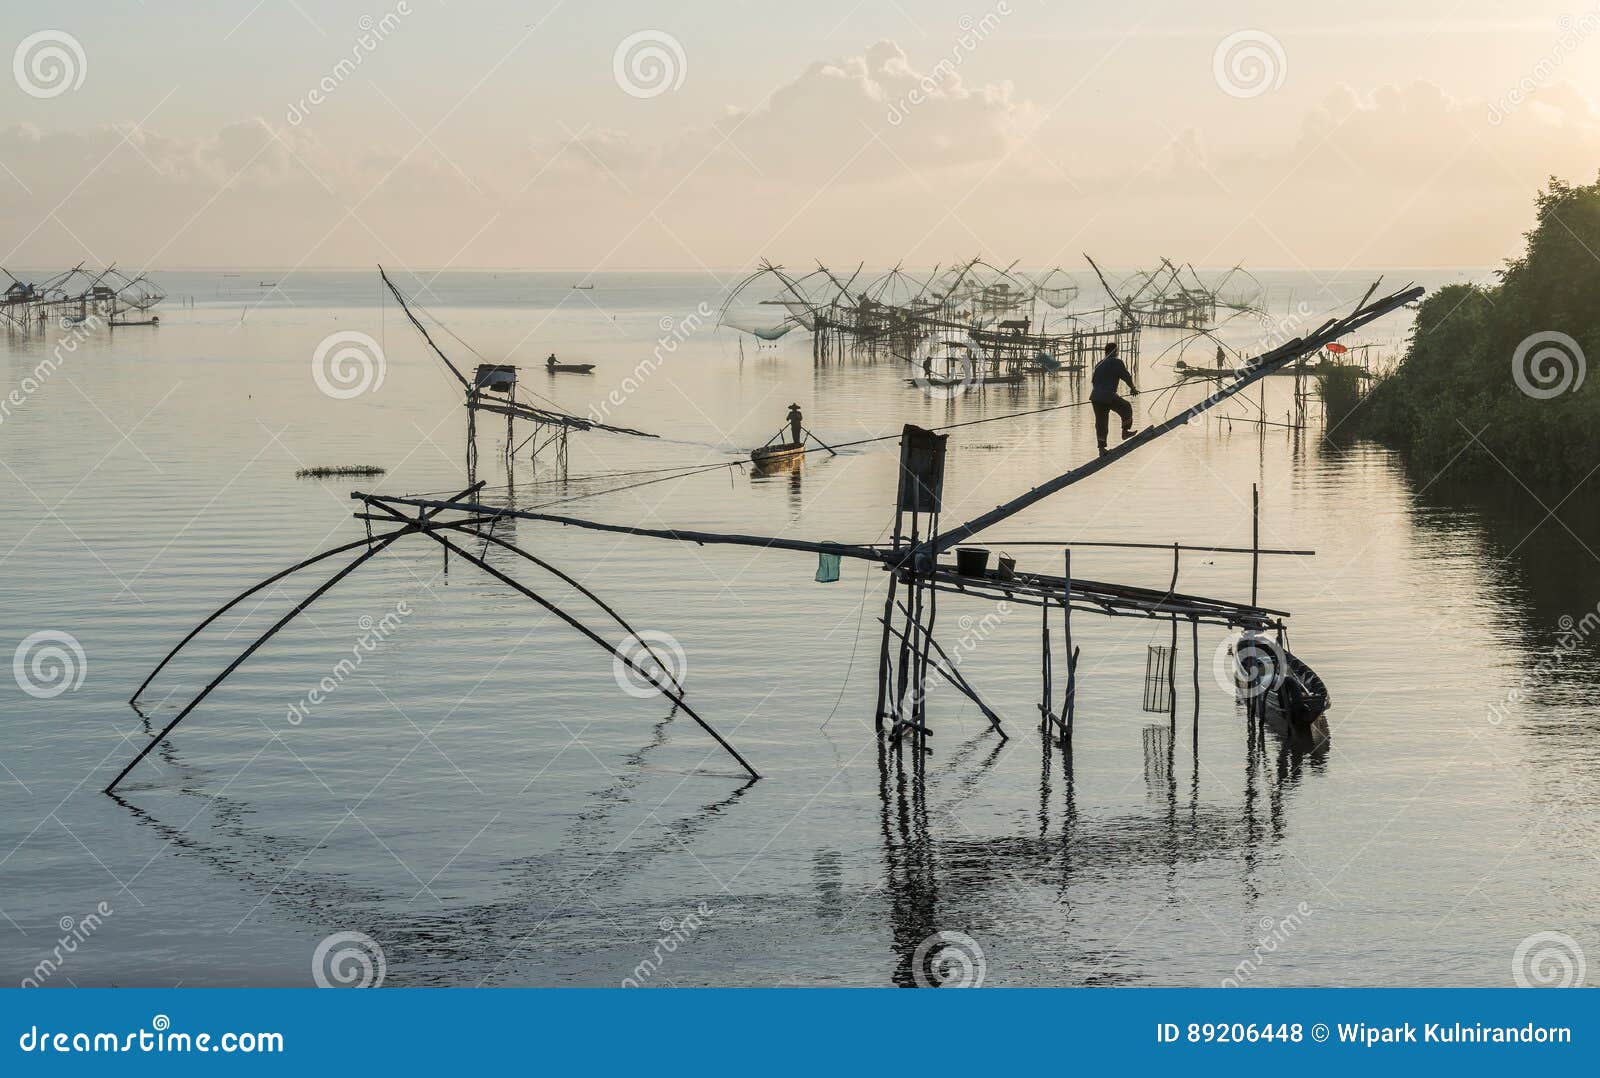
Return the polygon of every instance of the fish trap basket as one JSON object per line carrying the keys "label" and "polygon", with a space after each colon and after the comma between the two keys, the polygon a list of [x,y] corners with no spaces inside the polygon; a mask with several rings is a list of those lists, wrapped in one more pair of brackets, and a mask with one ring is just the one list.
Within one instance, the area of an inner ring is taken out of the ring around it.
{"label": "fish trap basket", "polygon": [[1173,649],[1165,645],[1147,645],[1147,662],[1144,681],[1143,711],[1165,713],[1171,710],[1171,676]]}

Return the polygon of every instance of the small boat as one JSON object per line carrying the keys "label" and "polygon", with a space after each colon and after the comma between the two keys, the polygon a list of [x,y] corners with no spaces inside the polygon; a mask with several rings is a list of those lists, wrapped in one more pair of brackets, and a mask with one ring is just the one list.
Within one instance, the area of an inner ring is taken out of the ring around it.
{"label": "small boat", "polygon": [[1323,716],[1331,702],[1330,694],[1321,678],[1303,661],[1285,650],[1286,668],[1281,673],[1269,696],[1269,703],[1296,725],[1309,726]]}
{"label": "small boat", "polygon": [[769,469],[798,464],[803,460],[806,451],[803,443],[777,443],[760,447],[752,451],[750,457],[755,467],[763,469]]}
{"label": "small boat", "polygon": [[594,370],[595,364],[582,364],[560,363],[552,361],[547,361],[545,367],[550,374],[562,373],[588,374]]}
{"label": "small boat", "polygon": [[1219,368],[1192,366],[1180,359],[1173,367],[1180,378],[1204,378],[1221,379],[1233,377],[1236,373],[1232,368]]}
{"label": "small boat", "polygon": [[263,281],[258,283],[258,286],[264,288],[273,288],[277,287],[277,282],[267,282]]}
{"label": "small boat", "polygon": [[160,324],[160,319],[158,315],[145,319],[132,320],[126,319],[113,319],[108,322],[109,327],[125,327],[156,326]]}
{"label": "small boat", "polygon": [[595,286],[591,283],[574,283],[571,287],[575,290],[593,290]]}
{"label": "small boat", "polygon": [[969,378],[950,374],[928,374],[919,379],[906,379],[906,384],[912,386],[932,386],[944,388],[964,386],[973,386],[1017,384],[1025,380],[1024,372],[1008,372],[1006,373],[993,373]]}
{"label": "small boat", "polygon": [[1250,698],[1259,699],[1267,714],[1286,720],[1294,727],[1309,727],[1323,717],[1331,702],[1331,696],[1324,682],[1307,664],[1283,645],[1261,633],[1246,633],[1233,647],[1238,682]]}

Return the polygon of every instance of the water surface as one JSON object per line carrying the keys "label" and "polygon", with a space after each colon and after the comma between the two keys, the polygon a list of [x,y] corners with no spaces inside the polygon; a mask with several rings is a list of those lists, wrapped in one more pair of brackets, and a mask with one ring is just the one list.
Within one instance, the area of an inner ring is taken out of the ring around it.
{"label": "water surface", "polygon": [[[922,783],[882,767],[871,724],[882,573],[847,563],[840,582],[817,585],[810,556],[682,545],[519,522],[501,532],[594,588],[639,627],[672,635],[686,654],[689,698],[767,777],[753,786],[686,716],[620,689],[608,655],[511,590],[414,536],[362,567],[251,658],[110,798],[97,792],[160,724],[339,563],[285,580],[222,621],[151,686],[144,720],[126,699],[172,643],[231,594],[300,558],[364,535],[348,491],[437,492],[465,487],[462,393],[367,274],[296,274],[271,293],[275,271],[162,275],[172,297],[159,328],[93,332],[0,423],[0,582],[9,650],[39,631],[71,634],[85,655],[82,685],[48,699],[0,691],[0,972],[19,983],[58,947],[62,921],[111,910],[44,980],[51,985],[311,984],[313,951],[334,932],[365,932],[383,947],[389,984],[618,985],[692,917],[647,984],[869,984],[908,983],[917,946],[940,930],[977,940],[990,984],[1508,984],[1517,944],[1538,931],[1596,940],[1596,651],[1582,621],[1600,598],[1600,531],[1588,492],[1426,488],[1385,451],[1219,421],[1190,427],[997,528],[992,547],[1032,538],[1248,544],[1251,484],[1262,485],[1262,543],[1318,553],[1264,563],[1261,602],[1293,611],[1290,640],[1333,690],[1329,741],[1311,751],[1252,727],[1211,673],[1222,631],[1201,632],[1197,756],[1188,632],[1181,637],[1178,720],[1141,711],[1146,646],[1167,641],[1165,624],[1077,617],[1083,659],[1074,754],[1042,751],[1037,612],[943,600],[946,645],[969,636],[961,667],[1013,733],[1002,746],[969,702],[935,689],[933,754]],[[527,388],[578,413],[618,390],[612,421],[664,437],[574,436],[568,485],[521,456],[507,490],[497,421],[478,430],[489,497],[616,521],[864,542],[882,540],[892,514],[893,441],[808,459],[800,476],[755,477],[727,468],[573,500],[661,475],[578,477],[727,463],[769,437],[792,400],[822,437],[848,441],[1072,401],[1067,379],[942,401],[923,396],[888,365],[815,366],[798,333],[770,349],[701,329],[626,392],[623,383],[698,304],[720,305],[720,280],[697,274],[600,275],[581,293],[563,275],[447,273],[428,282],[422,302],[487,360],[524,363]],[[980,512],[1094,452],[1084,408],[959,429],[950,441],[947,522]],[[339,330],[371,334],[386,354],[382,386],[347,400],[325,395],[311,374],[317,344]],[[1078,547],[1073,568],[1084,577],[1166,586],[1169,553]],[[1179,587],[1225,598],[1249,598],[1249,559],[1190,554]],[[373,624],[403,609],[396,629],[299,722],[288,717]],[[1354,303],[1368,281],[1280,274],[1273,302]],[[19,388],[63,332],[5,346],[3,388]],[[492,547],[487,559],[602,626],[573,591]],[[1140,378],[1150,389],[1168,384],[1176,334],[1148,334]],[[386,466],[382,479],[297,481],[296,468],[348,462]],[[536,366],[547,353],[598,365],[592,377],[549,377]],[[1265,409],[1276,420],[1291,412],[1288,380],[1270,380]],[[1055,570],[1060,548],[1014,546],[1020,563]],[[1198,394],[1140,398],[1143,422]],[[1242,346],[1264,331],[1239,319],[1224,334]],[[1371,337],[1391,350],[1407,329],[1400,318]],[[479,358],[441,333],[463,365]]]}

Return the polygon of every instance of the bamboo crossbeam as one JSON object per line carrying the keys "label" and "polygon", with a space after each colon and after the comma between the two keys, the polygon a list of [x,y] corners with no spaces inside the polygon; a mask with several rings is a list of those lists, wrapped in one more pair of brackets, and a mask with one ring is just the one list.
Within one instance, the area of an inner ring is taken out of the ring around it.
{"label": "bamboo crossbeam", "polygon": [[[1283,623],[1275,618],[1257,618],[1230,614],[1224,610],[1210,609],[1203,612],[1190,609],[1161,609],[1138,606],[1120,606],[1109,600],[1099,600],[1086,596],[1071,602],[1074,610],[1111,617],[1145,619],[1168,618],[1174,613],[1183,618],[1197,619],[1204,624],[1231,629],[1247,628],[1261,630],[1279,628]],[[1000,596],[988,595],[938,579],[927,586],[944,593],[985,600],[1002,599],[1009,603],[1034,608],[1047,604],[1061,606],[1060,596],[1045,596],[1032,592]]]}
{"label": "bamboo crossbeam", "polygon": [[351,499],[377,505],[399,505],[450,510],[553,523],[584,529],[693,543],[700,545],[730,545],[832,554],[862,560],[883,563],[900,560],[890,552],[851,544],[807,541],[764,536],[671,529],[657,529],[605,523],[580,518],[499,507],[464,501],[448,501],[380,495],[356,491],[351,493]]}

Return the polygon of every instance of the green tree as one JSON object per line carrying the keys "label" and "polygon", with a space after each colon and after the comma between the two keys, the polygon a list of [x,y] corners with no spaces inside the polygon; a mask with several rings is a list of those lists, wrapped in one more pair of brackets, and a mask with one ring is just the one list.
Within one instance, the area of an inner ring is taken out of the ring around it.
{"label": "green tree", "polygon": [[[1377,385],[1348,423],[1356,432],[1401,449],[1428,478],[1447,468],[1453,477],[1499,474],[1506,468],[1527,482],[1561,482],[1584,478],[1600,461],[1600,396],[1584,376],[1588,357],[1600,357],[1600,183],[1576,188],[1553,178],[1537,200],[1537,220],[1524,255],[1507,263],[1494,287],[1450,285],[1423,300],[1406,354],[1396,371]],[[1547,334],[1565,334],[1577,348],[1547,339],[1544,348],[1525,342]]]}

